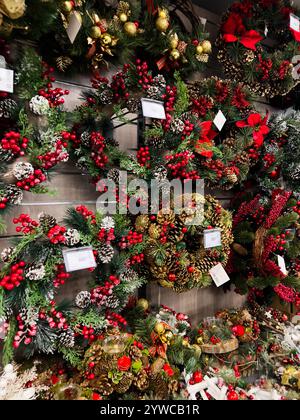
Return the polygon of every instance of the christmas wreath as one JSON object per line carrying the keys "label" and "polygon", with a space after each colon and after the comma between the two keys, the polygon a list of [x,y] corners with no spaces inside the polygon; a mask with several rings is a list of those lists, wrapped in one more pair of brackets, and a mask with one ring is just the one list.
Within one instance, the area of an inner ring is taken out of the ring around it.
{"label": "christmas wreath", "polygon": [[[58,12],[54,21],[45,37],[41,39],[41,44],[46,46],[43,50],[43,55],[51,61],[55,60],[57,67],[63,71],[87,64],[96,69],[113,64],[128,62],[135,56],[145,52],[153,58],[154,68],[169,71],[176,69],[181,69],[186,72],[203,69],[203,65],[208,62],[212,47],[208,39],[208,34],[204,32],[204,26],[191,10],[192,3],[188,1],[177,3],[166,4],[162,1],[147,0],[147,6],[143,11],[141,2],[134,1],[104,2],[100,3],[94,0],[90,2],[84,1],[76,2],[67,0],[58,6]],[[191,23],[193,29],[190,33],[186,27],[185,18]],[[79,30],[73,34],[74,28]]]}
{"label": "christmas wreath", "polygon": [[[231,215],[211,196],[192,195],[180,213],[176,215],[172,210],[168,213],[162,209],[157,216],[141,215],[137,217],[135,225],[138,232],[146,233],[148,237],[145,253],[145,261],[151,277],[164,287],[171,288],[180,293],[196,287],[208,287],[213,283],[209,271],[219,263],[226,265],[230,250],[230,246],[233,240],[231,233]],[[221,239],[221,245],[211,248],[205,248],[204,241],[204,230],[216,229],[220,231]],[[190,223],[198,217],[196,226]]]}
{"label": "christmas wreath", "polygon": [[20,204],[23,198],[23,192],[42,193],[48,192],[48,188],[42,185],[49,179],[48,174],[51,169],[59,163],[67,161],[69,157],[66,141],[62,138],[61,133],[66,127],[66,117],[62,107],[64,100],[62,96],[69,93],[53,86],[54,79],[52,75],[53,70],[44,64],[34,50],[24,49],[20,61],[16,68],[16,94],[11,96],[2,91],[0,101],[0,114],[1,120],[0,135],[0,162],[1,166],[0,191],[0,210],[1,214],[11,206],[15,204]]}
{"label": "christmas wreath", "polygon": [[[227,190],[232,188],[246,180],[250,169],[257,161],[266,135],[269,131],[266,119],[254,110],[251,105],[251,98],[247,89],[241,84],[215,78],[208,79],[188,85],[183,82],[177,73],[175,85],[167,86],[167,95],[162,96],[165,100],[166,120],[156,120],[146,132],[146,146],[141,148],[138,152],[136,160],[144,172],[144,176],[150,179],[164,176],[170,179],[204,179],[209,187],[220,187]],[[214,121],[220,110],[226,118],[224,126],[219,131],[214,126]]]}
{"label": "christmas wreath", "polygon": [[[1,318],[7,330],[4,346],[3,356],[6,361],[12,357],[13,348],[22,350],[27,357],[36,352],[51,354],[57,351],[62,352],[66,359],[76,364],[82,346],[97,339],[98,335],[109,325],[124,327],[127,323],[120,313],[128,302],[129,298],[145,280],[135,272],[135,265],[143,261],[143,235],[131,230],[127,219],[121,216],[112,217],[95,214],[83,206],[68,211],[64,225],[59,225],[53,217],[42,213],[37,222],[24,213],[13,221],[17,226],[17,232],[23,234],[15,246],[2,250],[1,257],[3,263],[0,276]],[[66,271],[62,252],[63,248],[74,249],[87,246],[92,247],[97,267],[91,270],[94,279],[90,289],[81,291],[75,298],[76,311],[72,308],[75,304],[55,303],[59,297],[59,289],[71,276]]]}
{"label": "christmas wreath", "polygon": [[272,115],[269,122],[270,132],[265,141],[262,151],[260,162],[257,173],[257,178],[262,189],[269,192],[283,185],[286,190],[291,191],[297,195],[300,193],[300,187],[299,183],[300,177],[300,155],[299,148],[300,144],[299,137],[300,131],[299,127],[300,117],[300,113],[296,111],[289,111],[285,113],[280,113],[276,115]]}
{"label": "christmas wreath", "polygon": [[272,297],[277,294],[283,302],[299,303],[299,203],[293,196],[292,193],[281,190],[274,190],[270,198],[258,195],[248,201],[244,201],[236,212],[233,221],[233,230],[235,241],[232,247],[232,254],[228,264],[227,269],[239,293],[246,293],[250,290],[258,299]]}
{"label": "christmas wreath", "polygon": [[217,41],[217,45],[219,49],[218,57],[228,75],[234,74],[235,79],[242,81],[248,85],[251,90],[260,96],[274,97],[278,95],[286,95],[298,82],[293,77],[293,67],[292,60],[299,50],[299,32],[290,29],[290,13],[298,15],[290,0],[272,0],[268,1],[262,0],[255,1],[249,0],[246,1],[237,1],[231,5],[222,22],[220,35]]}

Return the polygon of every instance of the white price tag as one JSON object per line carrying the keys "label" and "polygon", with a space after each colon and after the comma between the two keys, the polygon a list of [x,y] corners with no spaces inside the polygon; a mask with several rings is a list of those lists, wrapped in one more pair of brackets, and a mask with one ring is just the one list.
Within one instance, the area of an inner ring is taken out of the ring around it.
{"label": "white price tag", "polygon": [[268,35],[269,30],[267,25],[265,25],[265,31],[264,32],[266,38]]}
{"label": "white price tag", "polygon": [[282,256],[278,255],[277,256],[278,260],[278,264],[281,270],[284,275],[288,275],[288,270],[287,272],[285,260]]}
{"label": "white price tag", "polygon": [[14,71],[12,70],[7,69],[3,68],[0,68],[0,91],[8,92],[9,93],[13,93],[14,89]]}
{"label": "white price tag", "polygon": [[221,233],[220,229],[212,229],[210,230],[204,230],[204,248],[206,249],[218,247],[222,245],[221,234]]}
{"label": "white price tag", "polygon": [[164,120],[166,119],[166,114],[164,104],[163,102],[145,98],[142,98],[141,100],[143,112],[143,116],[149,118],[159,119]]}
{"label": "white price tag", "polygon": [[227,120],[225,116],[221,110],[219,110],[219,111],[215,118],[213,122],[220,132],[222,130]]}
{"label": "white price tag", "polygon": [[298,32],[300,32],[300,19],[295,15],[291,13],[290,16],[290,28],[295,31]]}
{"label": "white price tag", "polygon": [[204,28],[205,28],[207,21],[207,19],[203,17],[200,17],[200,20]]}
{"label": "white price tag", "polygon": [[219,264],[212,268],[209,272],[213,280],[217,287],[220,287],[226,283],[230,281],[230,279],[228,275],[223,267],[221,263],[219,263]]}
{"label": "white price tag", "polygon": [[63,256],[65,264],[66,270],[68,272],[73,272],[87,269],[91,268],[95,268],[97,266],[93,252],[93,247],[81,247],[83,248],[71,249],[63,249]]}
{"label": "white price tag", "polygon": [[68,27],[67,27],[66,31],[71,43],[73,44],[82,26],[82,21],[80,15],[77,13],[74,12],[70,14],[70,15],[68,23]]}

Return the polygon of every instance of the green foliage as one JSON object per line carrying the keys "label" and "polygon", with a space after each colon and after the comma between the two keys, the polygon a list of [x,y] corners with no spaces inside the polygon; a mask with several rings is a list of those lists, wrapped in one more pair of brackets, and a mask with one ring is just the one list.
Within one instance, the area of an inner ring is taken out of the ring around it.
{"label": "green foliage", "polygon": [[29,100],[43,87],[44,83],[42,76],[43,71],[42,60],[40,56],[36,52],[33,48],[27,48],[24,48],[17,75],[18,83],[17,89],[17,93],[20,98],[24,100]]}
{"label": "green foliage", "polygon": [[174,77],[176,82],[177,92],[176,102],[174,108],[176,117],[180,117],[188,110],[190,101],[188,88],[185,82],[182,80],[179,72],[175,72]]}
{"label": "green foliage", "polygon": [[105,317],[101,315],[96,311],[92,309],[91,309],[86,312],[84,312],[76,314],[75,318],[70,322],[70,325],[76,332],[79,325],[85,325],[90,327],[96,329],[96,328],[101,330],[105,328],[107,324]]}
{"label": "green foliage", "polygon": [[60,352],[63,356],[64,360],[68,362],[71,366],[75,368],[80,369],[83,367],[82,354],[83,352],[78,349],[68,348],[60,346],[58,348],[58,352]]}
{"label": "green foliage", "polygon": [[17,327],[15,319],[11,319],[9,323],[9,326],[8,331],[4,340],[4,344],[2,352],[2,363],[4,366],[11,362],[13,358],[14,351],[13,350],[13,343],[14,337],[17,331]]}
{"label": "green foliage", "polygon": [[249,287],[253,287],[261,290],[265,289],[269,286],[271,287],[275,287],[279,285],[280,281],[280,279],[276,277],[256,277],[248,281],[248,285]]}

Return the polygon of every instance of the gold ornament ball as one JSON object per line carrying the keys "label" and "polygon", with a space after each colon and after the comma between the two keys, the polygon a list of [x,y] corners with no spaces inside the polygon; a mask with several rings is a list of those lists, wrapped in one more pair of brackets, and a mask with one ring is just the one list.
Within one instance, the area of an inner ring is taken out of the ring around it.
{"label": "gold ornament ball", "polygon": [[172,38],[170,42],[170,46],[172,49],[173,50],[177,49],[179,43],[178,39]]}
{"label": "gold ornament ball", "polygon": [[203,54],[204,51],[202,46],[200,45],[198,45],[196,49],[198,55],[199,53],[199,55]]}
{"label": "gold ornament ball", "polygon": [[171,331],[167,331],[167,333],[166,331],[164,335],[168,341],[171,341],[173,338],[173,333]]}
{"label": "gold ornament ball", "polygon": [[155,326],[155,332],[158,334],[163,334],[165,332],[165,328],[163,323],[158,322]]}
{"label": "gold ornament ball", "polygon": [[145,311],[147,311],[149,307],[149,303],[147,299],[142,298],[137,301],[137,307],[143,309]]}
{"label": "gold ornament ball", "polygon": [[128,15],[127,17],[126,13],[121,13],[119,16],[119,18],[122,23],[126,23],[128,20]]}
{"label": "gold ornament ball", "polygon": [[125,22],[124,29],[127,34],[128,35],[132,37],[136,36],[137,32],[137,28],[135,24],[136,23],[131,22],[127,22],[126,24]]}
{"label": "gold ornament ball", "polygon": [[181,56],[179,51],[176,49],[175,49],[171,51],[170,55],[171,59],[175,61],[179,60],[180,56]]}
{"label": "gold ornament ball", "polygon": [[62,7],[64,12],[70,13],[73,9],[73,3],[70,1],[64,1]]}
{"label": "gold ornament ball", "polygon": [[97,26],[93,26],[91,29],[91,37],[94,38],[100,38],[102,34],[101,29]]}
{"label": "gold ornament ball", "polygon": [[107,34],[109,33],[104,33],[106,34],[103,34],[102,38],[102,42],[106,45],[110,45],[112,43],[112,39],[111,35]]}
{"label": "gold ornament ball", "polygon": [[201,43],[202,49],[203,47],[203,52],[206,54],[210,54],[212,51],[212,45],[210,41],[206,40]]}
{"label": "gold ornament ball", "polygon": [[162,32],[166,32],[169,26],[169,22],[167,18],[159,17],[156,21],[156,27],[158,31]]}

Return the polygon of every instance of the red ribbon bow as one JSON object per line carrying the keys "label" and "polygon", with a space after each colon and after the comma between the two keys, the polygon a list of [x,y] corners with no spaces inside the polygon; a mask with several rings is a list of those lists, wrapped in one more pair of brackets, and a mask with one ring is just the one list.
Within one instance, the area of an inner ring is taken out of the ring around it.
{"label": "red ribbon bow", "polygon": [[226,43],[240,42],[244,46],[247,48],[256,51],[256,44],[264,39],[257,31],[251,30],[247,31],[243,23],[243,21],[240,15],[236,13],[232,13],[222,27],[223,37]]}
{"label": "red ribbon bow", "polygon": [[207,122],[203,122],[200,124],[201,130],[201,135],[200,139],[196,141],[195,147],[195,151],[200,155],[207,158],[212,158],[214,153],[212,149],[213,145],[213,139],[217,136],[216,132],[212,130],[212,126],[213,122],[211,121],[205,121]]}

